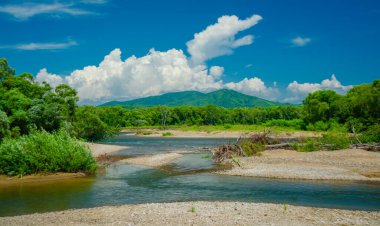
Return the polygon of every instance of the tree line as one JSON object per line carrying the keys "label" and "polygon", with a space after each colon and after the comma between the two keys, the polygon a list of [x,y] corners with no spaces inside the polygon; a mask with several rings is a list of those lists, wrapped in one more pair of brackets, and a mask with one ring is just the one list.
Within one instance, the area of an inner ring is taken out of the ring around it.
{"label": "tree line", "polygon": [[16,76],[14,70],[10,67],[5,59],[0,59],[0,140],[6,137],[16,138],[29,133],[33,130],[41,130],[52,132],[64,128],[77,138],[93,141],[103,139],[116,133],[123,127],[175,126],[212,125],[234,125],[238,124],[247,125],[282,126],[305,130],[317,130],[324,131],[338,128],[351,132],[363,132],[371,128],[378,128],[380,121],[380,80],[376,80],[372,83],[355,86],[348,91],[346,95],[341,95],[331,90],[325,90],[317,91],[308,95],[300,106],[283,106],[260,108],[224,108],[211,105],[199,107],[186,106],[172,107],[162,106],[132,109],[128,109],[116,106],[110,107],[77,106],[78,98],[76,90],[66,85],[62,84],[53,89],[48,83],[37,84],[31,74],[25,73]]}

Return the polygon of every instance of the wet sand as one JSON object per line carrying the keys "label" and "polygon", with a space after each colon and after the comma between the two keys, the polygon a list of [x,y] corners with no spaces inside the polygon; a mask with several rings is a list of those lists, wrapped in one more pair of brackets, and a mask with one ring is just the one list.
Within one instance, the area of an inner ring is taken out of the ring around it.
{"label": "wet sand", "polygon": [[0,218],[0,225],[312,225],[380,225],[380,212],[376,211],[370,212],[308,207],[296,206],[281,204],[247,203],[243,202],[180,202],[178,203],[161,203],[99,207],[95,208],[70,210],[55,212]]}
{"label": "wet sand", "polygon": [[124,146],[114,145],[103,144],[95,143],[84,143],[83,141],[83,144],[87,145],[89,148],[91,152],[94,157],[98,157],[105,154],[110,154],[118,151],[127,149],[129,147]]}
{"label": "wet sand", "polygon": [[167,153],[151,155],[145,155],[137,157],[124,159],[118,162],[123,163],[127,163],[131,164],[142,165],[152,167],[159,167],[167,164],[178,158],[182,157],[183,155],[179,153],[173,153]]}

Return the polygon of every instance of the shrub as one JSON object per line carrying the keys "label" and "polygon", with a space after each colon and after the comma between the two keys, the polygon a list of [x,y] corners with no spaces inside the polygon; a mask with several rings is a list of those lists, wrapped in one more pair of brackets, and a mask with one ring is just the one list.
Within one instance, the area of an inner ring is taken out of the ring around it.
{"label": "shrub", "polygon": [[240,145],[243,150],[245,156],[261,155],[261,152],[265,150],[265,145],[262,143],[257,143],[246,140],[241,142],[240,141]]}
{"label": "shrub", "polygon": [[298,151],[303,152],[308,152],[319,151],[321,148],[320,143],[316,140],[318,139],[312,138],[308,138],[304,140],[305,141],[301,143],[297,143],[297,142],[293,144],[293,148]]}
{"label": "shrub", "polygon": [[138,131],[137,130],[136,135],[149,135],[154,134],[152,132],[148,131]]}
{"label": "shrub", "polygon": [[232,127],[232,125],[230,124],[225,124],[224,127],[224,129],[231,129]]}
{"label": "shrub", "polygon": [[23,175],[44,172],[78,172],[93,173],[96,169],[97,166],[95,161],[87,147],[79,143],[74,139],[64,130],[60,130],[51,134],[45,131],[33,131],[31,134],[23,136],[17,139],[5,139],[3,143],[0,146],[0,174],[12,175]]}
{"label": "shrub", "polygon": [[170,132],[165,132],[161,134],[163,135],[161,136],[172,136],[174,134]]}
{"label": "shrub", "polygon": [[380,124],[375,125],[371,126],[370,126],[367,130],[360,135],[359,136],[359,140],[364,143],[373,143],[380,142]]}
{"label": "shrub", "polygon": [[287,127],[299,130],[303,128],[304,127],[304,123],[302,119],[284,120],[286,119],[274,119],[270,120],[265,123],[264,122],[264,126],[272,126]]}
{"label": "shrub", "polygon": [[325,145],[326,146],[328,150],[335,150],[344,149],[349,147],[351,142],[350,138],[347,133],[335,132],[328,132],[330,133],[323,134],[321,138],[319,139],[321,143]]}

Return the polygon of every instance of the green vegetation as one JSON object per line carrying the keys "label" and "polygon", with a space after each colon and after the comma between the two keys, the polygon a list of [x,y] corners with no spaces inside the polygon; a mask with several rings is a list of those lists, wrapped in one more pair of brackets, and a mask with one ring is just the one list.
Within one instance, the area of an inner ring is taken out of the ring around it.
{"label": "green vegetation", "polygon": [[223,89],[208,93],[203,93],[195,91],[188,91],[172,93],[168,93],[158,96],[154,96],[127,101],[123,102],[119,102],[115,101],[106,103],[99,106],[121,106],[127,108],[140,108],[156,106],[162,106],[162,105],[174,107],[181,106],[203,106],[212,105],[226,108],[249,107],[258,107],[279,106],[290,105],[266,100],[256,97],[243,94],[233,90]]}
{"label": "green vegetation", "polygon": [[77,92],[69,86],[62,84],[54,88],[46,83],[40,84],[34,81],[34,77],[30,74],[26,73],[15,75],[15,70],[10,67],[5,59],[1,58],[0,65],[0,174],[13,175],[22,175],[41,172],[81,172],[92,173],[96,168],[95,162],[88,149],[77,143],[75,138],[89,140],[98,140],[113,134],[116,128],[102,121],[97,113],[91,112],[91,107],[77,107],[76,102],[78,101]]}
{"label": "green vegetation", "polygon": [[15,139],[5,139],[0,145],[0,174],[5,174],[10,176],[30,174],[44,172],[78,172],[93,173],[97,166],[87,147],[77,142],[75,139],[71,138],[70,134],[63,130],[60,131],[49,133],[45,131],[32,131],[29,135],[25,135]]}
{"label": "green vegetation", "polygon": [[163,131],[162,136],[171,136],[174,134],[170,132],[164,132]]}
{"label": "green vegetation", "polygon": [[149,135],[153,134],[153,132],[147,131],[138,131],[137,130],[136,135]]}
{"label": "green vegetation", "polygon": [[211,155],[205,155],[201,156],[202,159],[206,159],[211,158]]}
{"label": "green vegetation", "polygon": [[261,152],[265,150],[265,144],[260,142],[252,142],[248,140],[242,140],[244,141],[240,142],[240,145],[243,150],[245,156],[261,155]]}

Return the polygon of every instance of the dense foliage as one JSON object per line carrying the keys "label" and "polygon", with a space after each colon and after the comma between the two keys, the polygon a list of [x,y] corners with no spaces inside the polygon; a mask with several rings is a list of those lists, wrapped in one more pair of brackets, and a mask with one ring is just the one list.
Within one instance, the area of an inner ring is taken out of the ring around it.
{"label": "dense foliage", "polygon": [[22,175],[43,172],[81,172],[92,173],[96,168],[96,163],[86,146],[79,143],[74,139],[64,130],[60,130],[60,131],[49,133],[45,131],[32,131],[29,135],[14,139],[5,139],[0,145],[0,174],[12,175]]}
{"label": "dense foliage", "polygon": [[366,84],[355,86],[348,91],[346,95],[340,95],[330,90],[317,91],[308,95],[308,96],[304,101],[304,110],[302,118],[308,130],[327,130],[336,128],[343,124],[347,130],[353,132],[362,132],[370,129],[374,131],[376,126],[378,127],[380,123],[380,80],[376,80],[371,84]]}

